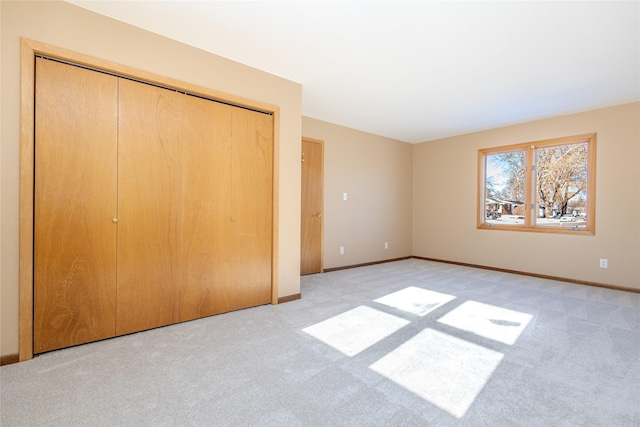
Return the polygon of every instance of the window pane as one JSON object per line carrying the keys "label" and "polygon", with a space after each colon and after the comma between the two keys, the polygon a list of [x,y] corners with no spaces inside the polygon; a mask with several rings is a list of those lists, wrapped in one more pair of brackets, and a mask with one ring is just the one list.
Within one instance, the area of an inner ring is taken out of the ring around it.
{"label": "window pane", "polygon": [[538,209],[536,213],[536,225],[548,227],[579,228],[586,228],[587,198],[588,148],[586,142],[580,143],[540,148],[535,150],[536,172],[536,205]]}
{"label": "window pane", "polygon": [[525,150],[520,150],[486,155],[485,176],[485,220],[486,224],[505,225],[522,225],[525,221],[525,207],[526,157]]}
{"label": "window pane", "polygon": [[486,229],[534,231],[549,233],[595,235],[595,174],[596,134],[592,133],[478,150],[479,164],[479,209],[478,228]]}

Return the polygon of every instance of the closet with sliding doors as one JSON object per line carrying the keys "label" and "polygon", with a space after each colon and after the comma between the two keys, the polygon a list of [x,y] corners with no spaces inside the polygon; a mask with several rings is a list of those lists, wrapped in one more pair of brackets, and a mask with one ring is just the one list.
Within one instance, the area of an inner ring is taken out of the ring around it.
{"label": "closet with sliding doors", "polygon": [[35,87],[34,279],[33,353],[38,353],[271,302],[272,289],[273,115],[267,114],[47,58],[37,57]]}

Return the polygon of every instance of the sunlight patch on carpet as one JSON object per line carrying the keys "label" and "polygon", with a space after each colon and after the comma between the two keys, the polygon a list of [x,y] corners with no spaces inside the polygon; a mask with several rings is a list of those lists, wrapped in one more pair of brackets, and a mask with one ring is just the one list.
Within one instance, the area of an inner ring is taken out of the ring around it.
{"label": "sunlight patch on carpet", "polygon": [[533,315],[475,301],[467,301],[462,304],[439,319],[438,322],[488,338],[497,341],[507,344],[513,345],[526,327],[531,319]]}
{"label": "sunlight patch on carpet", "polygon": [[420,316],[424,316],[434,310],[456,298],[455,296],[449,295],[412,286],[376,299],[375,302],[399,309]]}
{"label": "sunlight patch on carpet", "polygon": [[467,411],[503,358],[503,354],[432,329],[425,329],[415,336],[370,366],[371,369],[456,417],[461,418]]}
{"label": "sunlight patch on carpet", "polygon": [[302,331],[327,344],[348,356],[354,356],[400,329],[410,322],[406,320],[365,306],[360,306],[353,309],[303,329]]}

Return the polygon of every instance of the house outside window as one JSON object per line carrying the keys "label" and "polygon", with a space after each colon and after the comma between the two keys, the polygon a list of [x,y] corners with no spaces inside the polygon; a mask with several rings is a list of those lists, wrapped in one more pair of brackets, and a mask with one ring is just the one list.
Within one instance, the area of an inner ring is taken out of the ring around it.
{"label": "house outside window", "polygon": [[478,228],[485,229],[531,231],[552,233],[595,234],[595,164],[596,134],[594,133],[478,150]]}

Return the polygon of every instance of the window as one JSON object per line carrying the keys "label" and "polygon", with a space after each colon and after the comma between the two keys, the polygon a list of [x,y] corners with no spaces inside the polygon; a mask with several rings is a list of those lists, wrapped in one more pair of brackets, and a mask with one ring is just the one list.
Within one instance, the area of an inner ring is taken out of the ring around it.
{"label": "window", "polygon": [[545,232],[595,235],[595,159],[596,137],[595,133],[479,150],[478,228]]}

